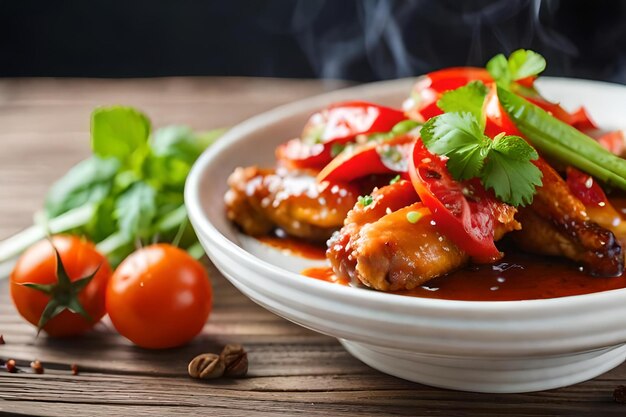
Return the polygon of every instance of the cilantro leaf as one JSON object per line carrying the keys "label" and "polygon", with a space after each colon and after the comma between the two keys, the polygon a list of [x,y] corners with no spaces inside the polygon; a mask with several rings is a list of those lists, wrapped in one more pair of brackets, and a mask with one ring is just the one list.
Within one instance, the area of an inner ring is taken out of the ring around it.
{"label": "cilantro leaf", "polygon": [[467,112],[471,113],[484,129],[485,121],[485,116],[482,110],[484,102],[488,92],[487,87],[480,81],[472,81],[464,86],[444,93],[437,103],[438,107],[447,113],[452,112],[458,112],[460,113]]}
{"label": "cilantro leaf", "polygon": [[521,49],[513,52],[508,59],[508,67],[513,81],[519,80],[531,76],[537,75],[545,70],[546,62],[543,56],[533,51]]}
{"label": "cilantro leaf", "polygon": [[493,189],[497,198],[506,203],[516,206],[525,206],[531,204],[537,187],[542,185],[542,172],[530,161],[538,159],[538,155],[534,148],[519,136],[498,136],[492,142],[481,177],[483,185],[488,189]]}
{"label": "cilantro leaf", "polygon": [[511,76],[506,57],[502,54],[498,54],[489,60],[486,65],[486,69],[495,81],[500,85],[506,88],[510,85],[511,81]]}
{"label": "cilantro leaf", "polygon": [[530,50],[519,49],[513,52],[507,60],[503,54],[499,54],[494,57],[487,63],[486,67],[488,71],[500,87],[508,89],[512,82],[531,76],[535,76],[545,70],[546,62],[542,55]]}
{"label": "cilantro leaf", "polygon": [[431,152],[449,157],[447,167],[452,175],[460,181],[478,176],[483,166],[484,160],[491,141],[485,136],[475,117],[470,113],[445,113],[445,114],[432,118],[422,127],[421,134],[423,143]]}

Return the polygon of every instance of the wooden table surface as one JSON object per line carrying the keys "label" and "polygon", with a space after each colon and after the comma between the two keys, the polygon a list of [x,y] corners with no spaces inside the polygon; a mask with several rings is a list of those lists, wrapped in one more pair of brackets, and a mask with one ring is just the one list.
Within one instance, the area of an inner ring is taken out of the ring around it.
{"label": "wooden table surface", "polygon": [[[613,388],[626,382],[626,364],[593,380],[571,387],[537,393],[508,395],[463,393],[439,389],[404,381],[375,371],[350,356],[333,338],[312,332],[282,319],[252,303],[209,266],[214,286],[215,306],[202,334],[186,347],[163,351],[148,351],[137,348],[118,335],[104,322],[86,336],[72,340],[52,340],[43,336],[36,338],[34,329],[17,315],[9,299],[6,280],[0,281],[0,331],[7,343],[0,346],[0,359],[15,359],[25,372],[10,374],[0,367],[0,413],[13,413],[62,416],[163,415],[329,415],[414,415],[447,416],[467,415],[514,416],[564,415],[583,416],[626,416],[626,406],[615,403],[612,398]],[[106,104],[128,104],[144,109],[156,126],[181,122],[199,130],[232,125],[256,113],[284,103],[338,87],[338,83],[264,79],[187,78],[137,80],[62,80],[46,79],[0,80],[0,240],[31,224],[32,214],[40,207],[48,185],[89,153],[89,113],[94,106]],[[187,363],[194,355],[204,352],[218,352],[223,344],[243,343],[249,351],[250,369],[248,379],[208,382],[192,380],[187,375]],[[31,373],[28,364],[35,359],[41,360],[46,370],[42,376]],[[69,367],[74,362],[82,369],[78,376],[72,375]]]}

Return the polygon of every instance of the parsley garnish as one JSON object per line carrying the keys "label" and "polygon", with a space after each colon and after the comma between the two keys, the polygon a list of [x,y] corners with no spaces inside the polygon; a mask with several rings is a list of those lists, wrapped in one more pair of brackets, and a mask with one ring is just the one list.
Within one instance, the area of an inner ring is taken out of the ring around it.
{"label": "parsley garnish", "polygon": [[448,157],[447,167],[453,177],[458,180],[465,180],[476,177],[480,178],[485,188],[493,190],[497,198],[506,203],[514,206],[527,205],[532,202],[536,186],[541,186],[541,171],[530,161],[538,159],[538,153],[519,136],[506,136],[502,133],[492,140],[486,136],[472,112],[447,113],[430,119],[424,126],[421,132],[423,143],[431,152]]}
{"label": "parsley garnish", "polygon": [[372,203],[373,203],[374,199],[371,195],[366,195],[364,196],[359,196],[357,200],[359,204],[360,204],[364,207],[366,207]]}

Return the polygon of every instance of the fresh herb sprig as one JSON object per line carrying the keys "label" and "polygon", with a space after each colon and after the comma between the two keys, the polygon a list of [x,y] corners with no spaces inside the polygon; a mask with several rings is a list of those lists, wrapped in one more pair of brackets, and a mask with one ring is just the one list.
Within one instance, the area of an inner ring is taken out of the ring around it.
{"label": "fresh herb sprig", "polygon": [[460,181],[478,177],[486,189],[492,189],[498,199],[513,206],[524,206],[531,203],[537,186],[541,186],[541,171],[531,162],[539,157],[537,153],[522,137],[501,134],[492,139],[484,134],[485,119],[482,108],[487,92],[486,86],[477,81],[455,90],[445,93],[438,102],[438,106],[448,112],[427,121],[421,131],[422,141],[432,153],[448,156],[447,167],[454,178]]}
{"label": "fresh herb sprig", "polygon": [[495,55],[486,65],[487,70],[500,88],[509,89],[514,82],[530,77],[536,76],[545,70],[546,66],[546,61],[542,55],[530,50],[519,49],[513,52],[508,59],[502,54]]}
{"label": "fresh herb sprig", "polygon": [[72,168],[50,188],[45,203],[43,221],[1,243],[0,262],[11,259],[48,233],[70,232],[83,235],[96,242],[99,249],[106,254],[114,266],[134,250],[137,242],[170,241],[180,232],[180,247],[187,249],[193,256],[200,257],[203,252],[188,221],[183,199],[185,181],[193,163],[205,148],[215,141],[224,131],[218,130],[197,134],[185,126],[170,126],[152,132],[151,123],[146,115],[130,107],[115,106],[98,108],[91,115],[91,142],[93,155]]}

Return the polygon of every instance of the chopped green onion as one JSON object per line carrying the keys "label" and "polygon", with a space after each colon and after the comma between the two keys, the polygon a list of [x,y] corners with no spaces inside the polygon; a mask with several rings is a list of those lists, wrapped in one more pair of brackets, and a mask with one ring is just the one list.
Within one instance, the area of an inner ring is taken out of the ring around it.
{"label": "chopped green onion", "polygon": [[414,224],[418,222],[423,216],[423,215],[421,212],[417,211],[411,211],[407,213],[406,217],[408,222]]}
{"label": "chopped green onion", "polygon": [[364,196],[359,196],[357,200],[359,204],[360,204],[364,207],[365,207],[371,204],[374,200],[372,196],[370,195],[366,195]]}

